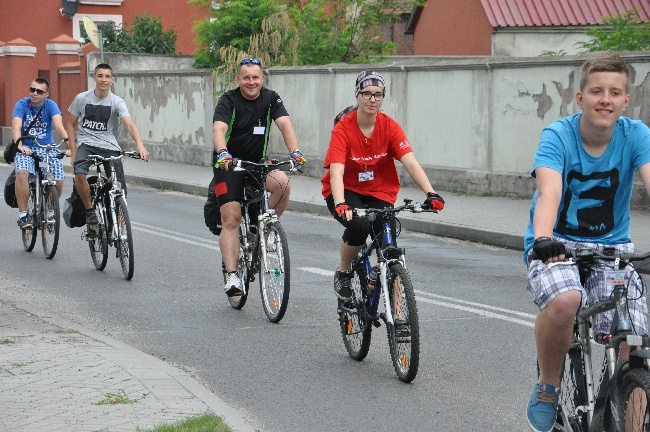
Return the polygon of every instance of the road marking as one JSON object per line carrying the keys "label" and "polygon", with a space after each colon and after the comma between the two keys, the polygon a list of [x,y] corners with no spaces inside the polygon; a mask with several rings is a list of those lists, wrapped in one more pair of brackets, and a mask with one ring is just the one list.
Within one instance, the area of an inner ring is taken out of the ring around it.
{"label": "road marking", "polygon": [[202,247],[219,252],[219,247],[217,242],[211,242],[207,241],[203,238],[185,234],[149,225],[136,222],[131,222],[132,229],[138,230],[170,239],[194,245]]}
{"label": "road marking", "polygon": [[[426,303],[458,310],[473,313],[481,316],[498,319],[530,327],[534,327],[534,320],[537,315],[485,304],[473,302],[445,296],[430,293],[419,290],[414,290],[416,294],[416,300],[421,303]],[[308,272],[330,277],[334,275],[334,271],[313,267],[301,267],[297,269]],[[522,319],[516,317],[526,318],[530,320]]]}

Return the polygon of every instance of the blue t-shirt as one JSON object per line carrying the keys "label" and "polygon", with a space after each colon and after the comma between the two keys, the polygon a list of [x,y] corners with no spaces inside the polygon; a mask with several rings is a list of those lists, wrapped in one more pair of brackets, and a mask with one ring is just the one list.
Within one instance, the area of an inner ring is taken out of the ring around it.
{"label": "blue t-shirt", "polygon": [[[52,133],[53,126],[52,119],[55,115],[61,115],[61,111],[55,102],[48,98],[44,98],[44,104],[40,107],[32,107],[30,98],[26,97],[18,101],[15,106],[13,112],[12,117],[17,117],[22,119],[22,127],[21,131],[23,135],[29,134],[37,137],[38,141],[42,144],[54,144]],[[33,140],[23,140],[21,144],[35,148]],[[36,115],[39,117],[28,132],[24,129],[31,124]]]}
{"label": "blue t-shirt", "polygon": [[[604,154],[598,157],[591,156],[584,150],[579,130],[579,122],[582,114],[578,113],[555,122],[542,131],[540,143],[535,156],[531,175],[535,177],[535,169],[542,167],[551,168],[562,174],[563,182],[563,190],[553,234],[558,237],[573,241],[597,243],[609,245],[630,242],[629,228],[630,222],[630,202],[635,171],[650,161],[650,129],[640,121],[621,116],[616,122],[611,140]],[[535,191],[530,210],[530,220],[525,236],[524,262],[534,242],[533,225],[533,216],[538,196]]]}

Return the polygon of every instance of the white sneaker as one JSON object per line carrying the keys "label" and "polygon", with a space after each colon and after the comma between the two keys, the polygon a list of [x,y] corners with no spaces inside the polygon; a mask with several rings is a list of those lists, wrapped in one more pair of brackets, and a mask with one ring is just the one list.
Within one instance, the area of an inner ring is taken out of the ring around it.
{"label": "white sneaker", "polygon": [[268,236],[267,243],[267,251],[271,252],[275,252],[276,250],[276,235],[275,231],[270,231]]}
{"label": "white sneaker", "polygon": [[237,272],[232,272],[227,275],[226,282],[224,289],[225,292],[229,297],[238,296],[245,294],[245,289],[243,284]]}

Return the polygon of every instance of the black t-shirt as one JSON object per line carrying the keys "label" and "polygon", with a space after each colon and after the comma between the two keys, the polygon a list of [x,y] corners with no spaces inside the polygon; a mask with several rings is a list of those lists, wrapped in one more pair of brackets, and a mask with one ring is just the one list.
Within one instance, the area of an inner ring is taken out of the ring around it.
{"label": "black t-shirt", "polygon": [[[214,112],[213,121],[220,121],[230,125],[226,134],[226,141],[228,152],[235,158],[256,162],[266,157],[269,134],[272,120],[289,115],[285,108],[279,95],[275,91],[262,87],[260,96],[252,101],[244,98],[239,88],[228,91],[220,97]],[[213,151],[213,163],[216,162],[216,151]],[[259,128],[256,132],[255,128]]]}

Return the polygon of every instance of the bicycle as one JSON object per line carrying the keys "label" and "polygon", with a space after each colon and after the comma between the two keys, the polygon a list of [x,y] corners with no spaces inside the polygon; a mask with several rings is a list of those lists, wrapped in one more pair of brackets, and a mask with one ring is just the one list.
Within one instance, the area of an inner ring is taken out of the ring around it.
{"label": "bicycle", "polygon": [[[374,238],[369,245],[364,245],[359,254],[352,264],[353,278],[351,282],[353,295],[350,302],[338,301],[338,317],[345,347],[351,358],[361,362],[367,355],[370,347],[372,327],[380,327],[382,320],[386,327],[392,362],[400,380],[407,383],[414,380],[418,372],[420,347],[418,314],[414,290],[405,261],[405,249],[396,247],[396,240],[402,228],[393,233],[392,223],[400,223],[396,216],[400,211],[410,211],[414,213],[429,212],[438,213],[434,210],[426,210],[419,204],[405,198],[403,205],[393,208],[378,208],[354,209],[352,214],[358,217],[367,217],[372,223],[378,215],[383,218],[383,232]],[[374,251],[377,263],[371,266],[370,258]],[[383,312],[378,308],[383,302]]]}
{"label": "bicycle", "polygon": [[[88,176],[88,181],[90,188],[92,205],[97,215],[99,222],[95,230],[86,225],[82,235],[82,240],[88,241],[91,256],[95,268],[101,271],[105,269],[108,258],[108,245],[115,247],[116,251],[116,256],[119,260],[124,277],[127,281],[132,279],[134,271],[134,251],[132,234],[126,199],[122,186],[116,175],[115,162],[126,156],[136,159],[140,159],[140,155],[134,151],[126,152],[121,150],[119,155],[115,156],[105,157],[98,155],[89,155],[84,159],[91,162],[91,167],[96,166],[97,176]],[[108,172],[110,178],[102,174],[101,168],[103,164]]]}
{"label": "bicycle", "polygon": [[[597,430],[614,431],[650,431],[650,372],[647,361],[650,357],[650,339],[646,336],[635,335],[628,314],[628,301],[634,299],[628,297],[628,287],[632,272],[636,272],[633,266],[627,267],[634,262],[642,262],[650,259],[650,252],[643,254],[614,253],[614,248],[605,247],[602,253],[594,249],[579,249],[566,251],[570,257],[567,261],[552,263],[548,266],[565,265],[578,265],[583,285],[597,260],[613,262],[613,270],[605,273],[613,289],[610,299],[582,308],[576,315],[572,341],[562,369],[561,390],[556,423],[554,430],[569,432],[584,432]],[[598,392],[593,391],[598,383],[593,369],[592,344],[595,340],[591,330],[591,318],[597,314],[614,309],[614,317],[610,332],[597,342],[604,345],[605,353],[602,363],[601,380]],[[623,341],[630,347],[629,359],[617,361]],[[640,274],[641,285],[645,290],[645,284]],[[640,407],[644,412],[637,412]]]}
{"label": "bicycle", "polygon": [[[51,260],[55,255],[57,250],[60,231],[60,212],[59,197],[54,176],[50,166],[50,151],[57,148],[67,140],[63,140],[58,144],[40,144],[34,135],[25,135],[17,139],[16,146],[24,139],[31,139],[39,147],[45,149],[45,160],[43,161],[35,151],[31,154],[36,166],[36,181],[29,184],[29,194],[27,210],[33,224],[32,228],[22,229],[22,240],[25,251],[31,252],[35,246],[38,230],[41,229],[42,244],[45,257]],[[65,153],[57,153],[56,158],[61,159],[65,157]]]}
{"label": "bicycle", "polygon": [[[244,196],[241,204],[242,212],[240,227],[240,247],[237,270],[245,288],[241,296],[228,297],[231,307],[238,310],[244,307],[248,297],[250,282],[254,281],[256,273],[259,273],[259,281],[262,304],[267,318],[274,323],[278,323],[284,316],[288,305],[290,289],[290,261],[288,243],[285,232],[274,209],[269,207],[266,179],[272,169],[288,166],[290,172],[300,172],[293,159],[279,161],[275,160],[265,160],[258,163],[234,159],[232,163],[234,171],[248,171],[245,167],[258,168],[261,176],[259,183],[250,176],[247,176]],[[225,284],[227,273],[223,261],[222,270]]]}

